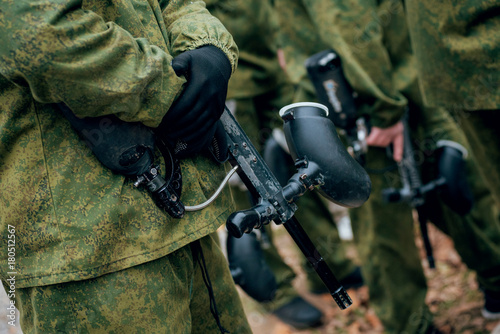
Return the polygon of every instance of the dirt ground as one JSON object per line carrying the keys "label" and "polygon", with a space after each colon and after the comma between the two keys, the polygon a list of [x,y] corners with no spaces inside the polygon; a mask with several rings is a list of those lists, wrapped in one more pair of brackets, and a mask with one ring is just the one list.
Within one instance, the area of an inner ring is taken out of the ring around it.
{"label": "dirt ground", "polygon": [[[478,290],[475,274],[467,269],[454,249],[452,241],[429,223],[429,232],[436,262],[436,269],[429,269],[426,263],[423,264],[429,287],[427,298],[427,303],[435,316],[434,320],[439,329],[446,334],[500,334],[500,320],[488,321],[482,317],[480,311],[483,305],[483,295]],[[276,240],[280,247],[280,252],[285,260],[299,274],[294,284],[302,296],[324,312],[324,326],[315,329],[303,330],[297,330],[283,323],[273,315],[266,314],[260,305],[249,298],[240,290],[249,321],[255,334],[344,334],[368,333],[372,334],[383,333],[383,327],[371,308],[368,299],[368,291],[366,287],[356,290],[348,290],[349,294],[353,300],[353,305],[344,311],[340,310],[328,294],[319,296],[308,293],[305,288],[305,276],[302,270],[297,256],[298,250],[284,228],[276,228]],[[417,236],[416,241],[421,250],[422,259],[424,254],[420,240]],[[354,246],[350,245],[353,253]]]}

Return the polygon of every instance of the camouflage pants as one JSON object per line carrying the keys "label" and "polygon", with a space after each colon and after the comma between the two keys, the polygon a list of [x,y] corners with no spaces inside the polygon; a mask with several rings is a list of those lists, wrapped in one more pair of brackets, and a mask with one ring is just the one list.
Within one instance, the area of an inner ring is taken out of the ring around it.
{"label": "camouflage pants", "polygon": [[[16,302],[21,314],[21,325],[24,333],[101,333],[105,334],[118,333],[221,333],[211,312],[209,296],[199,264],[193,258],[192,247],[186,246],[162,258],[127,269],[87,280],[44,286],[19,289]],[[229,272],[227,263],[215,239],[211,235],[200,239],[201,248],[206,264],[222,326],[232,333],[251,333],[242,305]]]}
{"label": "camouflage pants", "polygon": [[465,134],[475,154],[480,162],[478,167],[484,178],[486,179],[500,211],[500,110],[483,110],[470,112],[463,118],[459,118],[460,123]]}
{"label": "camouflage pants", "polygon": [[[397,170],[387,168],[395,163],[388,158],[384,149],[370,147],[367,159],[367,166],[372,182],[372,192],[368,201],[360,208],[350,210],[354,234],[362,264],[363,274],[370,291],[370,302],[389,333],[424,333],[427,327],[432,321],[432,317],[425,303],[427,287],[418,252],[414,242],[414,225],[410,207],[404,204],[386,203],[382,200],[381,189],[389,187],[400,187]],[[466,162],[468,180],[474,196],[474,205],[472,211],[464,216],[458,215],[435,198],[427,201],[428,219],[453,239],[456,249],[469,268],[476,271],[479,283],[487,288],[497,292],[500,288],[500,226],[499,217],[491,195],[477,168],[478,160],[471,155]],[[421,166],[423,182],[434,179],[432,150],[438,140],[445,139],[456,141],[467,147],[470,153],[474,153],[468,146],[467,142],[457,126],[443,110],[427,109],[420,113],[412,132],[416,157]]]}

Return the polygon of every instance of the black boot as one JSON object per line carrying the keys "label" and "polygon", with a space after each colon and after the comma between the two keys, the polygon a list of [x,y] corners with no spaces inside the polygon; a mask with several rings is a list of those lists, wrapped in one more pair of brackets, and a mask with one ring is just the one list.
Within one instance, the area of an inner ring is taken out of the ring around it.
{"label": "black boot", "polygon": [[298,329],[303,329],[320,326],[322,323],[321,319],[323,315],[320,310],[319,310],[301,297],[296,297],[290,302],[282,306],[273,312],[279,319],[285,323],[290,325]]}

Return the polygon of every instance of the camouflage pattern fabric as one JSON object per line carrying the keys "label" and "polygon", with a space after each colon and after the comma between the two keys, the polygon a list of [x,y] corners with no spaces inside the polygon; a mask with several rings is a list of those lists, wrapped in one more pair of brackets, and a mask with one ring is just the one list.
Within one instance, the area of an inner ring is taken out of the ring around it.
{"label": "camouflage pattern fabric", "polygon": [[[207,1],[207,7],[212,14],[219,18],[231,34],[239,47],[238,67],[229,83],[228,98],[236,103],[235,115],[249,137],[260,151],[273,128],[282,128],[283,123],[278,113],[279,109],[292,102],[293,89],[292,85],[279,65],[277,57],[278,41],[278,25],[277,16],[268,0],[254,1]],[[337,277],[342,279],[355,270],[355,263],[347,256],[345,245],[339,238],[337,227],[326,204],[316,193],[308,193],[298,201],[299,208],[295,215]],[[288,303],[299,294],[291,283],[295,276],[293,270],[284,262],[272,242],[270,247],[263,250],[268,264],[276,277],[278,285],[275,299],[263,305],[267,310],[272,311]],[[325,290],[325,285],[303,257],[303,266],[306,271],[310,288],[314,290]],[[247,194],[233,186],[232,191],[238,211],[251,207]],[[272,237],[272,229],[266,228],[267,233]],[[291,170],[295,171],[295,167],[291,166]]]}
{"label": "camouflage pattern fabric", "polygon": [[[331,48],[337,51],[342,60],[342,66],[347,79],[358,94],[359,112],[370,117],[372,125],[384,128],[395,124],[401,117],[408,102],[406,98],[401,92],[400,86],[411,86],[416,79],[416,69],[412,67],[412,61],[403,7],[401,1],[382,1],[376,6],[371,2],[361,0],[353,1],[328,1],[320,0],[294,1],[276,0],[276,10],[279,14],[279,20],[282,30],[281,42],[285,53],[288,74],[296,84],[307,79],[304,63],[307,58],[315,53]],[[377,66],[365,66],[376,62]]]}
{"label": "camouflage pattern fabric", "polygon": [[[159,123],[182,88],[185,79],[176,76],[170,65],[172,58],[181,52],[208,44],[215,45],[225,52],[234,68],[237,60],[237,48],[231,36],[218,20],[209,14],[202,1],[68,1],[35,2],[20,0],[7,0],[0,3],[0,131],[0,189],[3,197],[0,203],[1,248],[7,250],[7,225],[15,226],[16,246],[16,287],[24,288],[92,278],[162,257],[216,230],[232,208],[229,193],[225,194],[205,210],[186,214],[182,220],[172,219],[157,207],[146,191],[135,188],[132,180],[111,172],[101,165],[53,104],[64,102],[80,117],[113,114],[126,121],[140,122],[153,127]],[[181,161],[184,184],[181,200],[187,205],[198,204],[213,194],[224,174],[224,169],[203,156]],[[0,258],[2,280],[6,279],[7,257]]]}
{"label": "camouflage pattern fabric", "polygon": [[281,70],[276,59],[276,52],[277,48],[276,37],[278,30],[278,24],[276,16],[271,14],[272,8],[269,0],[250,1],[240,0],[206,0],[208,10],[223,23],[227,30],[231,33],[239,48],[238,69],[230,79],[227,99],[251,98],[270,91],[280,85],[285,84],[280,75],[275,75]]}
{"label": "camouflage pattern fabric", "polygon": [[500,16],[498,12],[498,3],[492,0],[480,1],[441,1],[438,5],[433,1],[417,1],[407,0],[408,22],[420,77],[420,83],[426,104],[433,106],[446,106],[461,125],[480,163],[478,165],[482,174],[488,181],[488,185],[496,200],[496,204],[500,209],[500,155],[499,151],[500,135],[500,63],[499,59],[500,45],[497,36],[500,26]]}
{"label": "camouflage pattern fabric", "polygon": [[[421,168],[423,180],[432,180],[437,178],[435,155],[431,154],[434,143],[441,139],[448,139],[462,144],[468,151],[468,156],[466,160],[466,170],[467,180],[472,192],[474,202],[471,212],[464,216],[458,215],[447,206],[442,203],[431,206],[429,220],[454,240],[454,246],[465,264],[472,270],[476,271],[478,281],[481,287],[493,291],[500,291],[500,214],[488,185],[489,180],[483,178],[479,170],[482,161],[470,144],[461,128],[453,121],[452,117],[441,108],[421,107],[420,119],[415,120],[414,139],[414,147],[424,159],[425,164]],[[428,203],[439,203],[434,197],[430,197]]]}
{"label": "camouflage pattern fabric", "polygon": [[[276,57],[276,44],[277,22],[273,14],[268,0],[254,1],[244,1],[208,0],[207,9],[223,23],[235,40],[239,49],[238,67],[229,82],[228,95],[228,104],[237,119],[256,148],[261,151],[266,140],[271,134],[273,128],[282,127],[283,122],[278,114],[279,108],[291,102],[292,87],[283,74]],[[263,248],[265,260],[273,272],[278,285],[275,298],[271,301],[262,304],[266,310],[270,312],[288,303],[298,294],[292,284],[295,274],[293,270],[284,262],[273,242],[273,233],[270,225],[264,227],[271,242],[268,248]],[[245,210],[252,206],[248,192],[237,185],[231,185],[231,191],[237,210]]]}
{"label": "camouflage pattern fabric", "polygon": [[[185,246],[164,257],[126,269],[81,282],[70,282],[46,286],[19,289],[15,305],[22,305],[22,326],[24,334],[39,333],[90,333],[94,334],[151,333],[221,333],[210,310],[210,302],[199,264],[194,260],[191,247]],[[217,243],[211,236],[199,239],[214,292],[222,326],[232,333],[251,333],[242,305],[228,269],[227,263]]]}
{"label": "camouflage pattern fabric", "polygon": [[406,5],[408,14],[408,22],[418,66],[422,91],[426,104],[433,106],[444,106],[450,109],[467,110],[500,110],[500,63],[499,59],[500,47],[497,34],[500,29],[500,15],[498,11],[498,2],[494,0],[482,0],[478,1],[466,0],[447,0],[438,2],[425,0],[423,1],[407,0]]}
{"label": "camouflage pattern fabric", "polygon": [[500,212],[500,112],[497,110],[477,110],[472,112],[466,112],[465,117],[459,118],[463,130],[466,135],[472,150],[477,158],[479,171],[481,172],[484,179],[488,181],[487,183],[492,194],[495,199],[496,205]]}
{"label": "camouflage pattern fabric", "polygon": [[[370,289],[370,302],[388,331],[392,333],[418,333],[432,323],[432,316],[425,304],[425,297],[427,289],[420,258],[414,243],[414,227],[411,209],[406,204],[388,204],[383,201],[380,193],[382,189],[390,187],[401,187],[397,170],[386,170],[395,163],[387,156],[385,149],[370,147],[366,164],[372,183],[372,195],[362,207],[350,210],[354,234],[362,264],[363,273]],[[475,156],[463,134],[444,109],[434,108],[413,109],[415,118],[412,130],[412,135],[416,158],[419,164],[424,183],[437,178],[434,151],[437,141],[444,139],[455,141],[465,146],[470,154],[466,161],[467,175],[474,197],[474,204],[471,212],[463,217],[455,213],[435,196],[428,197],[426,207],[429,221],[451,237],[457,251],[466,265],[471,269],[476,271],[478,282],[489,290],[498,291],[500,284],[500,220],[491,195],[485,182],[478,171]]]}
{"label": "camouflage pattern fabric", "polygon": [[[414,232],[415,228],[411,210],[407,204],[400,203],[386,204],[381,195],[381,190],[390,187],[397,188],[401,187],[398,174],[393,160],[387,157],[387,152],[384,148],[370,147],[367,154],[366,169],[375,171],[389,169],[383,173],[373,172],[369,174],[372,184],[372,191],[368,200],[359,208],[349,210],[356,248],[361,264],[362,273],[366,284],[369,289],[370,304],[383,324],[387,333],[424,333],[428,325],[432,323],[433,317],[425,303],[425,299],[427,292],[427,285],[418,251],[414,241]],[[315,100],[312,86],[306,83],[299,88],[294,97],[295,102]]]}
{"label": "camouflage pattern fabric", "polygon": [[[361,263],[362,272],[369,289],[369,302],[384,326],[386,333],[396,334],[403,333],[425,333],[426,328],[432,323],[433,317],[425,302],[427,291],[427,285],[418,250],[415,243],[415,227],[410,207],[403,203],[395,203],[387,204],[380,195],[382,189],[390,187],[402,187],[396,169],[389,173],[369,173],[372,184],[372,193],[369,199],[360,208],[349,210],[351,219],[354,237]],[[394,164],[393,160],[388,158],[385,148],[370,147],[367,154],[366,168],[377,170],[382,170]]]}
{"label": "camouflage pattern fabric", "polygon": [[[333,48],[339,52],[347,79],[360,95],[360,113],[369,116],[373,125],[384,127],[392,124],[400,119],[402,110],[411,102],[413,124],[412,135],[421,154],[430,154],[439,138],[453,140],[470,147],[457,126],[443,109],[424,108],[417,83],[417,73],[411,53],[403,8],[401,1],[381,1],[376,5],[366,1],[320,1],[310,0],[284,1],[276,0],[285,36],[283,41],[307,32],[297,30],[307,27],[318,31],[309,31],[310,35],[319,35],[312,41],[321,41],[316,45],[301,49],[284,45],[288,65],[296,63],[298,53],[304,59],[323,48]],[[394,163],[387,155],[385,149],[370,147],[367,159],[367,169],[371,171],[372,192],[368,201],[359,208],[350,210],[355,238],[362,264],[363,274],[370,289],[370,302],[389,333],[423,333],[432,322],[432,316],[425,304],[426,284],[417,250],[414,244],[414,226],[410,208],[403,204],[385,204],[380,196],[382,188],[399,186],[399,178],[396,170],[390,171]],[[475,203],[472,213],[462,218],[437,201],[430,210],[433,214],[430,219],[453,238],[457,249],[465,263],[477,272],[480,283],[496,291],[500,281],[498,273],[500,253],[499,244],[500,233],[498,212],[492,204],[492,197],[475,166],[481,164],[472,155],[467,162],[469,182],[473,188]],[[302,83],[295,97],[296,101],[314,99],[311,83]],[[432,167],[433,156],[424,155],[421,162]],[[436,175],[429,172],[422,175],[426,181],[432,179]],[[295,26],[296,22],[310,22],[303,26]],[[299,68],[304,73],[297,77],[305,78],[305,69]],[[429,166],[421,170],[430,171]],[[358,12],[363,19],[357,19]],[[296,68],[291,65],[288,70]]]}

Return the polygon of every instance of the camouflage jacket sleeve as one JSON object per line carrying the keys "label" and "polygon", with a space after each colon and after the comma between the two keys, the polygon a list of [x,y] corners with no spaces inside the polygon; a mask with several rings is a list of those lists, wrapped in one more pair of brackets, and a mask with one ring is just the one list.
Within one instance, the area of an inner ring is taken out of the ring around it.
{"label": "camouflage jacket sleeve", "polygon": [[233,37],[239,49],[238,69],[231,78],[228,91],[228,99],[253,97],[273,90],[281,83],[278,77],[282,72],[276,57],[277,50],[276,39],[278,28],[277,19],[269,0],[207,0],[207,7],[212,14],[221,20]]}
{"label": "camouflage jacket sleeve", "polygon": [[398,0],[386,0],[382,1],[368,0],[341,0],[333,1],[311,0],[303,0],[316,27],[323,41],[339,53],[342,59],[345,75],[359,96],[361,111],[369,114],[372,125],[385,128],[396,123],[401,117],[407,104],[407,98],[400,92],[416,80],[416,72],[412,67],[409,41],[405,21],[403,4]]}
{"label": "camouflage jacket sleeve", "polygon": [[[149,126],[156,127],[180,91],[185,80],[176,76],[170,65],[172,58],[176,53],[206,44],[215,44],[225,51],[234,66],[237,52],[229,34],[220,23],[207,12],[202,1],[164,1],[162,6],[151,6],[151,19],[138,16],[133,3],[126,0],[113,1],[106,5],[99,1],[77,1],[63,0],[52,2],[35,2],[23,0],[7,0],[0,3],[0,21],[6,22],[7,16],[9,24],[0,25],[1,58],[0,73],[8,79],[30,89],[37,102],[44,103],[64,102],[80,117],[114,114],[126,121],[139,121]],[[147,33],[154,26],[165,32],[162,38]]]}
{"label": "camouflage jacket sleeve", "polygon": [[[235,47],[229,34],[217,20],[201,23],[208,16],[203,2],[192,0],[159,1],[153,0],[62,0],[46,1],[0,0],[0,192],[0,247],[7,248],[9,225],[15,226],[16,254],[16,287],[20,288],[88,279],[150,261],[170,253],[214,231],[223,224],[233,206],[227,188],[208,208],[186,213],[183,219],[173,219],[158,207],[145,189],[134,187],[134,179],[111,171],[99,162],[86,144],[75,132],[53,103],[64,101],[81,116],[93,116],[113,113],[126,120],[137,120],[153,126],[160,120],[182,87],[184,80],[175,75],[169,64],[176,52],[203,45],[213,39],[235,59]],[[182,172],[182,203],[191,206],[202,203],[214,194],[225,174],[224,168],[203,155],[180,161]],[[0,257],[0,279],[7,279],[7,257]],[[164,174],[167,168],[159,155],[156,160]]]}
{"label": "camouflage jacket sleeve", "polygon": [[190,1],[191,6],[185,6],[183,1],[172,1],[172,5],[168,6],[163,12],[164,20],[168,25],[171,21],[173,23],[166,27],[171,37],[171,42],[174,56],[182,52],[196,48],[205,45],[213,45],[225,52],[232,66],[233,72],[236,68],[238,57],[238,49],[231,36],[218,18],[214,16],[205,8],[206,4],[202,1]]}
{"label": "camouflage jacket sleeve", "polygon": [[500,109],[500,19],[499,2],[495,0],[443,1],[407,0],[408,22],[420,76],[422,91],[427,105],[434,106],[443,106],[455,110],[463,110]]}
{"label": "camouflage jacket sleeve", "polygon": [[[316,27],[313,23],[303,0],[274,0],[275,10],[277,14],[279,23],[278,44],[285,54],[286,68],[286,73],[293,84],[301,85],[308,81],[307,74],[304,64],[307,58],[313,54],[329,48],[329,46],[320,39],[319,34]],[[307,92],[313,94],[313,89],[311,84],[311,89]]]}

